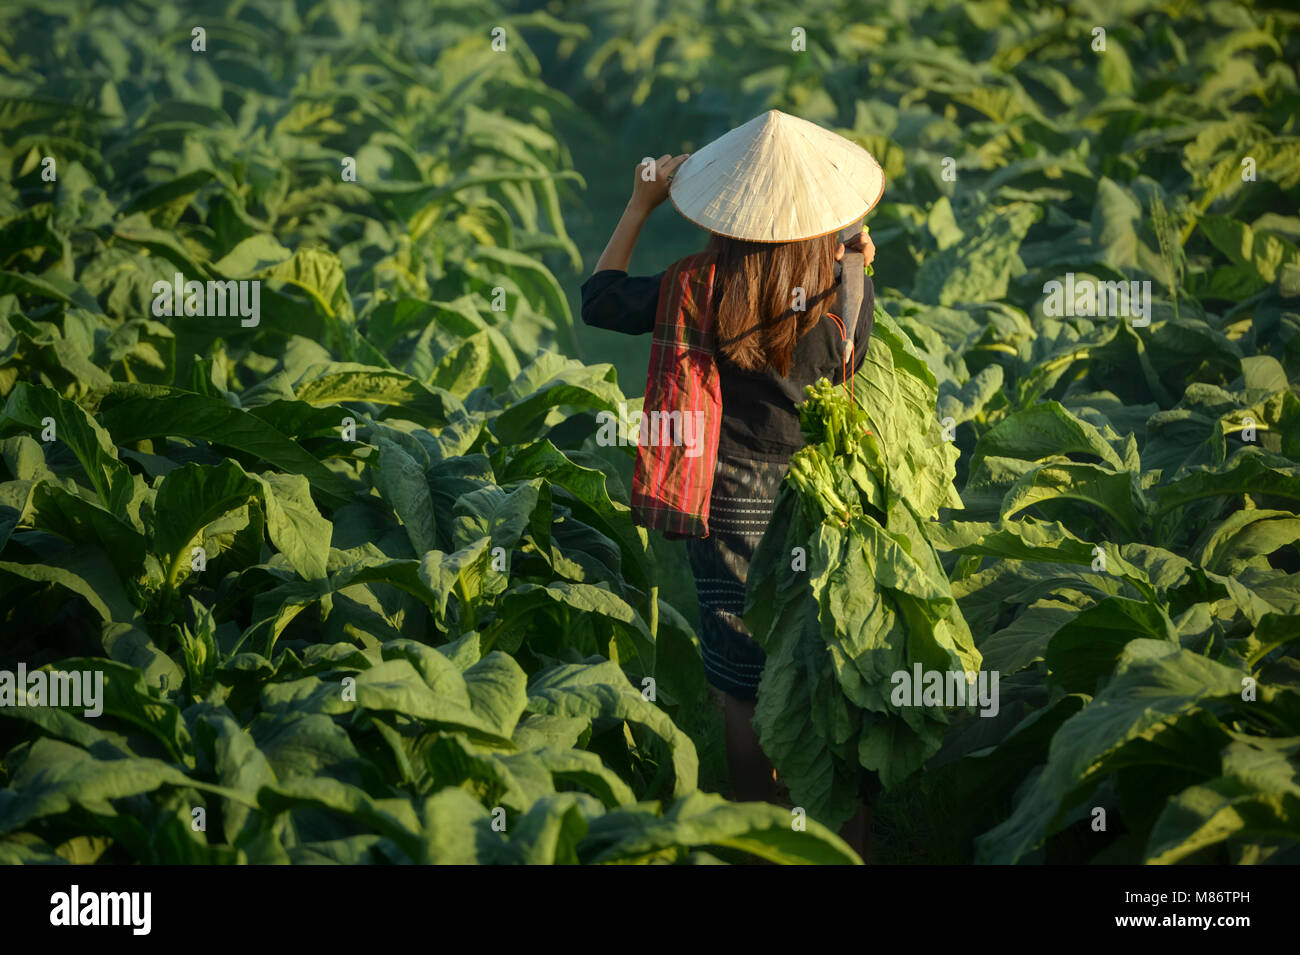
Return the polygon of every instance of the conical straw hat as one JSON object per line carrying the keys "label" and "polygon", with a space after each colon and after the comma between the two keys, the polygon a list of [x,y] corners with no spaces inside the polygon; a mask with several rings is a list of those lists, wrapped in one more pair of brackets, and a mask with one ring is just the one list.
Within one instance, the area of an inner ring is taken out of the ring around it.
{"label": "conical straw hat", "polygon": [[883,195],[884,179],[880,165],[865,149],[811,122],[772,109],[724,135],[692,154],[675,172],[669,190],[670,199],[685,218],[716,234],[752,241],[784,242],[808,239],[839,230],[864,216]]}

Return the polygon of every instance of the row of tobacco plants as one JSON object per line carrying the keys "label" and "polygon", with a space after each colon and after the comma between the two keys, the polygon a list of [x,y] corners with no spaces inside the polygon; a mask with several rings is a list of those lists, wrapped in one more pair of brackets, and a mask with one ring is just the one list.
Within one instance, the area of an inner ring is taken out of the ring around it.
{"label": "row of tobacco plants", "polygon": [[[1112,4],[961,2],[676,5],[654,19],[646,7],[594,0],[579,4],[595,34],[592,44],[558,46],[557,85],[605,118],[612,148],[647,126],[697,145],[772,106],[824,124],[868,147],[886,169],[885,198],[870,218],[880,310],[855,413],[836,395],[819,393],[804,414],[810,445],[796,460],[752,574],[748,623],[769,652],[755,724],[795,801],[832,826],[850,814],[869,773],[887,787],[876,813],[893,858],[993,862],[1294,862],[1300,859],[1300,389],[1300,81],[1300,17],[1284,3]],[[997,673],[996,707],[901,706],[893,677],[923,671]]]}
{"label": "row of tobacco plants", "polygon": [[733,803],[697,788],[698,752],[672,715],[705,691],[689,623],[659,595],[653,552],[626,507],[627,449],[597,447],[595,415],[625,401],[610,368],[561,357],[572,344],[572,315],[545,258],[579,261],[558,210],[575,173],[550,124],[569,104],[541,81],[523,32],[567,29],[547,17],[407,2],[367,5],[281,1],[250,5],[10,4],[0,36],[0,596],[0,670],[85,673],[104,682],[99,716],[37,698],[6,699],[0,726],[0,860],[7,862],[578,862],[857,861],[847,846],[817,821],[795,824],[785,807]]}

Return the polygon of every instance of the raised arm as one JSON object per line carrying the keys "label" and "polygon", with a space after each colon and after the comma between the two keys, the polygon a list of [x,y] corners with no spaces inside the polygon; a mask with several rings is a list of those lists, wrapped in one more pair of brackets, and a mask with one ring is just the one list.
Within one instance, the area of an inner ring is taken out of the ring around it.
{"label": "raised arm", "polygon": [[675,157],[665,154],[651,164],[639,163],[636,169],[632,194],[609,241],[597,262],[594,271],[613,270],[627,271],[633,250],[642,227],[651,212],[667,198],[670,178],[678,166],[688,158],[687,153]]}
{"label": "raised arm", "polygon": [[582,286],[582,319],[586,325],[629,334],[645,334],[653,329],[662,274],[636,278],[627,274],[630,258],[641,229],[650,213],[667,198],[669,179],[687,155],[673,157],[666,154],[650,164],[638,164],[632,195],[605,249],[598,260],[594,272]]}

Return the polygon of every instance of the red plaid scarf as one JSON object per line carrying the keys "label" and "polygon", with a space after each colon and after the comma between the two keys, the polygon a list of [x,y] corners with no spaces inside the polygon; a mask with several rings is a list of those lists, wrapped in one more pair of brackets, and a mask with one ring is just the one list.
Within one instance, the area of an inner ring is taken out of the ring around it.
{"label": "red plaid scarf", "polygon": [[722,407],[720,380],[715,360],[713,284],[716,264],[703,252],[675,262],[665,273],[660,289],[633,480],[631,507],[635,523],[661,531],[670,537],[708,537],[709,504],[716,462]]}

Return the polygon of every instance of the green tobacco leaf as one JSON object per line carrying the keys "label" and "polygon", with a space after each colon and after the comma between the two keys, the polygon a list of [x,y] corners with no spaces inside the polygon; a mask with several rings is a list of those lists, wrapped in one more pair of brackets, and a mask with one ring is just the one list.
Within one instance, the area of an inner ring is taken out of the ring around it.
{"label": "green tobacco leaf", "polygon": [[348,363],[333,363],[315,376],[299,382],[295,387],[295,397],[314,406],[334,405],[350,402],[366,402],[400,409],[402,416],[425,426],[443,426],[465,411],[461,402],[449,392],[426,386],[414,378],[398,371]]}
{"label": "green tobacco leaf", "polygon": [[517,584],[502,594],[497,617],[485,632],[484,646],[499,645],[514,653],[537,628],[536,616],[539,609],[551,607],[571,612],[576,619],[595,618],[610,625],[623,651],[618,661],[627,664],[635,661],[642,672],[653,672],[654,640],[645,622],[629,604],[617,595],[591,584],[558,581],[548,585],[528,583]]}
{"label": "green tobacco leaf", "polygon": [[279,636],[298,614],[311,605],[324,601],[326,597],[350,587],[372,583],[388,584],[416,597],[432,611],[438,619],[445,618],[450,589],[434,590],[429,576],[422,571],[422,561],[413,560],[374,558],[345,566],[329,576],[328,580],[299,580],[285,582],[268,593],[267,598],[275,610],[269,616],[252,624],[245,635],[269,625],[268,646],[273,646]]}
{"label": "green tobacco leaf", "polygon": [[[492,383],[503,382],[507,384],[520,373],[520,365],[514,350],[498,329],[486,323],[480,315],[474,299],[467,295],[450,302],[424,302],[408,298],[382,304],[370,314],[368,336],[378,347],[389,348],[400,337],[414,330],[427,331],[449,354],[459,348],[461,343],[482,333],[488,342],[491,362],[489,377]],[[434,375],[438,365],[426,369],[422,374]],[[446,387],[439,380],[428,381],[433,386]],[[453,366],[458,369],[463,367],[456,361]]]}
{"label": "green tobacco leaf", "polygon": [[1093,243],[1099,255],[1099,261],[1115,269],[1138,268],[1140,242],[1137,231],[1142,218],[1142,205],[1123,187],[1106,176],[1098,180],[1096,200],[1092,214]]}
{"label": "green tobacco leaf", "polygon": [[1114,472],[1093,464],[1043,464],[1021,476],[1008,492],[1002,504],[1002,516],[1008,519],[1026,508],[1048,501],[1066,500],[1082,502],[1100,509],[1128,539],[1134,539],[1139,535],[1148,508],[1136,474],[1130,471]]}
{"label": "green tobacco leaf", "polygon": [[[507,488],[490,485],[462,496],[456,501],[453,540],[458,547],[488,536],[493,547],[502,547],[509,551],[516,548],[525,532],[534,526],[544,529],[544,542],[548,542],[550,525],[549,490],[542,480],[537,479]],[[544,513],[536,514],[541,503]]]}
{"label": "green tobacco leaf", "polygon": [[[189,733],[177,707],[151,693],[139,668],[100,658],[70,658],[42,667],[43,671],[71,675],[74,681],[69,685],[66,676],[58,678],[61,683],[70,687],[76,704],[61,711],[79,721],[84,718],[94,720],[106,716],[121,720],[152,737],[163,746],[171,760],[193,767]],[[41,709],[53,706],[53,698],[48,698],[39,706],[14,707],[6,712],[15,717],[41,723]],[[68,728],[61,734],[84,745],[102,738],[93,724],[82,724],[89,733]],[[79,687],[96,696],[93,707],[89,698],[77,692]],[[82,673],[94,681],[91,687],[85,688]],[[55,678],[51,677],[48,693],[52,693]]]}
{"label": "green tobacco leaf", "polygon": [[[291,711],[260,715],[248,726],[248,732],[278,780],[333,774],[358,760],[358,752],[345,730],[328,714]],[[338,687],[327,688],[338,696]],[[346,704],[344,710],[351,709],[351,704]]]}
{"label": "green tobacco leaf", "polygon": [[[895,703],[894,678],[919,667],[936,673],[978,671],[981,661],[938,556],[927,536],[932,525],[926,518],[940,502],[915,492],[910,471],[883,462],[876,438],[863,430],[871,421],[825,380],[812,388],[799,413],[809,444],[793,458],[768,529],[756,552],[747,584],[745,621],[768,656],[760,682],[755,719],[760,741],[797,803],[825,825],[839,826],[857,809],[864,769],[876,773],[887,788],[899,783],[939,750],[948,718],[942,706],[927,708]],[[895,422],[900,438],[938,427],[931,412]],[[951,478],[940,477],[933,487],[952,492]]]}
{"label": "green tobacco leaf", "polygon": [[381,497],[390,504],[400,520],[415,553],[422,554],[436,548],[437,542],[434,508],[424,470],[401,447],[384,437],[380,437],[378,467],[370,469],[371,476]]}
{"label": "green tobacco leaf", "polygon": [[500,733],[490,720],[476,713],[472,708],[447,697],[434,693],[409,661],[402,659],[390,659],[359,674],[356,678],[357,707],[399,713],[411,718],[468,732],[472,735],[499,744],[507,743],[510,735]]}
{"label": "green tobacco leaf", "polygon": [[554,780],[577,785],[591,793],[607,807],[629,806],[637,802],[634,791],[601,761],[597,754],[579,749],[543,746],[529,751],[529,755],[537,759]]}
{"label": "green tobacco leaf", "polygon": [[437,595],[436,615],[440,621],[445,619],[449,598],[456,596],[458,611],[465,629],[470,628],[477,617],[479,603],[482,598],[500,593],[508,585],[504,575],[492,569],[490,542],[488,538],[483,538],[450,554],[437,550],[431,550],[424,555],[419,564],[419,578],[429,590]]}
{"label": "green tobacco leaf", "polygon": [[915,285],[911,293],[912,299],[939,305],[995,299],[1005,297],[1014,266],[1018,261],[1016,253],[1029,228],[1042,214],[1042,209],[1029,203],[1013,203],[1001,209],[988,209],[980,214],[961,240],[926,258],[917,272]]}
{"label": "green tobacco leaf", "polygon": [[702,664],[699,639],[691,625],[675,607],[660,596],[658,600],[659,619],[655,634],[655,661],[654,676],[658,690],[668,704],[704,698],[708,692]]}
{"label": "green tobacco leaf", "polygon": [[73,544],[97,547],[110,559],[122,580],[130,580],[136,575],[144,558],[146,538],[129,523],[110,512],[54,484],[42,482],[30,488],[30,500],[25,510],[27,523],[34,527],[53,533]]}
{"label": "green tobacco leaf", "polygon": [[674,724],[664,712],[645,700],[640,692],[633,688],[617,664],[606,662],[593,665],[565,664],[549,668],[535,675],[528,684],[528,712],[551,716],[621,719],[644,727],[664,742],[670,753],[674,774],[674,793],[681,796],[697,787],[698,759],[694,745]]}
{"label": "green tobacco leaf", "polygon": [[753,632],[773,635],[764,645],[767,656],[760,683],[754,724],[763,749],[788,785],[793,799],[813,818],[832,828],[842,825],[855,811],[860,799],[856,765],[846,767],[843,761],[835,758],[825,734],[815,721],[809,668],[818,667],[826,671],[819,682],[834,685],[830,661],[821,639],[816,617],[817,607],[811,592],[798,601],[785,601],[771,624]]}
{"label": "green tobacco leaf", "polygon": [[[629,505],[611,495],[608,475],[605,470],[582,464],[562,452],[545,438],[520,449],[511,451],[498,473],[498,481],[503,485],[539,477],[550,482],[553,497],[563,497],[578,517],[619,544],[622,570],[628,583],[642,591],[649,590],[650,575],[647,531],[631,522]],[[550,541],[550,526],[536,521],[531,529],[539,545],[547,547]],[[560,489],[572,496],[564,496]]]}
{"label": "green tobacco leaf", "polygon": [[[231,718],[221,713],[213,712],[202,715],[195,724],[196,740],[211,753],[215,775],[221,785],[247,794],[249,803],[255,804],[257,792],[264,786],[275,784],[276,778],[274,770],[249,733],[244,730]],[[244,833],[253,834],[256,828],[252,806],[233,800],[224,800],[222,807],[223,833],[228,843],[235,844]]]}
{"label": "green tobacco leaf", "polygon": [[590,822],[588,835],[579,848],[586,861],[597,863],[636,861],[669,850],[712,845],[737,849],[778,864],[854,864],[860,861],[850,848],[827,828],[809,819],[806,831],[796,831],[791,824],[791,814],[782,808],[760,803],[733,804],[716,795],[696,792],[678,800],[667,807],[661,817],[631,810],[614,811]]}
{"label": "green tobacco leaf", "polygon": [[504,861],[505,851],[502,837],[491,829],[491,815],[470,794],[458,788],[450,787],[426,799],[421,809],[422,843],[416,861],[424,864],[447,865],[472,865]]}
{"label": "green tobacco leaf", "polygon": [[513,658],[503,653],[492,651],[463,672],[463,677],[472,710],[479,715],[503,737],[510,737],[527,706],[527,676]]}
{"label": "green tobacco leaf", "polygon": [[1288,511],[1250,509],[1234,512],[1214,530],[1201,549],[1198,564],[1208,570],[1218,573],[1234,575],[1252,564],[1259,565],[1263,559],[1284,546],[1300,541],[1300,517]]}
{"label": "green tobacco leaf", "polygon": [[1017,412],[1004,419],[982,436],[977,444],[970,467],[973,475],[984,458],[995,455],[1037,461],[1051,456],[1072,453],[1092,454],[1115,470],[1124,468],[1120,457],[1097,428],[1073,415],[1056,401],[1046,401]]}
{"label": "green tobacco leaf", "polygon": [[414,666],[431,690],[441,696],[445,696],[465,706],[474,708],[463,673],[480,660],[477,633],[471,633],[455,643],[442,645],[436,649],[412,640],[395,640],[384,644],[381,649],[383,659],[405,658]]}
{"label": "green tobacco leaf", "polygon": [[1082,710],[1064,723],[1053,738],[1046,765],[1009,818],[977,839],[977,859],[992,864],[1013,864],[1038,845],[1057,828],[1065,810],[1088,796],[1131,744],[1154,739],[1179,718],[1192,713],[1213,698],[1240,696],[1244,674],[1168,642],[1140,639],[1129,642],[1121,654],[1113,680]]}
{"label": "green tobacco leaf", "polygon": [[38,437],[46,426],[46,419],[53,419],[55,439],[67,445],[77,458],[105,508],[119,518],[124,518],[135,487],[127,469],[118,459],[111,426],[106,430],[77,405],[60,397],[50,389],[19,383],[10,394],[3,412],[4,422],[13,422],[32,429]]}
{"label": "green tobacco leaf", "polygon": [[607,411],[617,415],[625,398],[615,381],[613,365],[583,366],[575,362],[539,384],[534,391],[510,403],[492,423],[492,430],[503,444],[521,444],[528,440],[543,436],[542,420],[549,411],[558,407],[571,406]]}
{"label": "green tobacco leaf", "polygon": [[1207,214],[1200,217],[1197,224],[1214,245],[1235,265],[1248,266],[1257,273],[1264,283],[1272,283],[1283,264],[1300,265],[1300,247],[1276,235],[1254,232],[1250,225],[1222,215]]}
{"label": "green tobacco leaf", "polygon": [[879,440],[899,491],[924,518],[934,516],[941,507],[961,507],[961,500],[952,484],[958,452],[951,442],[944,440],[942,427],[935,414],[937,387],[935,378],[917,349],[877,303],[868,353],[853,380],[855,400],[868,415],[872,432]]}
{"label": "green tobacco leaf", "polygon": [[113,233],[115,238],[143,247],[155,256],[170,263],[188,279],[202,281],[217,277],[196,258],[194,253],[174,232],[151,227],[147,216],[135,215],[114,226]]}
{"label": "green tobacco leaf", "polygon": [[522,291],[529,295],[531,302],[542,314],[546,314],[563,333],[567,351],[580,356],[581,352],[567,298],[553,274],[533,257],[513,250],[494,246],[479,245],[473,249],[470,261],[481,266],[486,276],[494,275],[494,267],[518,283]]}
{"label": "green tobacco leaf", "polygon": [[1169,801],[1151,829],[1143,859],[1146,864],[1173,864],[1229,840],[1238,845],[1245,843],[1292,846],[1300,842],[1300,785],[1294,744],[1283,746],[1254,745],[1245,741],[1232,743],[1223,753],[1223,776],[1203,785],[1190,787]]}
{"label": "green tobacco leaf", "polygon": [[320,579],[326,576],[332,526],[320,513],[311,497],[309,480],[302,475],[267,472],[254,478],[262,485],[268,533],[273,543],[303,577],[309,579]]}
{"label": "green tobacco leaf", "polygon": [[137,212],[149,212],[160,207],[166,206],[178,200],[193,196],[199,189],[213,178],[211,170],[199,169],[176,178],[151,186],[136,194],[120,211],[124,214],[131,214]]}
{"label": "green tobacco leaf", "polygon": [[510,822],[510,847],[518,853],[517,860],[520,864],[537,865],[577,864],[579,860],[577,848],[580,841],[587,833],[587,824],[574,794],[564,793],[538,799],[528,811]]}
{"label": "green tobacco leaf", "polygon": [[979,522],[945,522],[935,525],[930,531],[931,539],[938,550],[976,556],[991,556],[1009,560],[1086,565],[1097,571],[1123,577],[1144,593],[1166,590],[1182,582],[1190,565],[1187,560],[1165,550],[1137,544],[1117,545],[1108,541],[1092,544],[1079,539],[1063,523],[1028,520],[1006,520],[998,524]]}
{"label": "green tobacco leaf", "polygon": [[352,307],[346,286],[346,275],[342,264],[333,253],[322,249],[299,248],[290,259],[273,265],[262,273],[271,279],[278,279],[305,290],[326,317],[350,323],[353,319]]}
{"label": "green tobacco leaf", "polygon": [[1177,642],[1172,623],[1162,609],[1151,604],[1120,597],[1111,597],[1077,613],[1074,618],[1058,629],[1047,643],[1045,657],[1050,679],[1072,693],[1094,694],[1098,684],[1112,673],[1125,646],[1134,639],[1145,638]]}
{"label": "green tobacco leaf", "polygon": [[286,475],[265,479],[250,475],[232,460],[214,466],[186,465],[169,472],[159,484],[154,507],[158,520],[152,547],[163,564],[168,584],[174,587],[191,558],[192,545],[205,528],[226,513],[255,499],[267,512],[267,529],[272,541],[299,574],[308,579],[324,578],[331,526],[318,514],[307,492],[305,477]]}
{"label": "green tobacco leaf", "polygon": [[1269,495],[1300,501],[1300,468],[1288,459],[1253,447],[1248,447],[1240,450],[1220,467],[1195,469],[1178,479],[1162,486],[1157,491],[1156,508],[1158,512],[1165,512],[1193,502],[1216,496],[1234,496],[1242,494]]}
{"label": "green tobacco leaf", "polygon": [[1013,621],[980,641],[978,645],[986,669],[999,672],[1005,678],[1042,659],[1054,634],[1079,613],[1078,608],[1063,600],[1045,598],[1033,602],[1019,613]]}
{"label": "green tobacco leaf", "polygon": [[944,390],[937,402],[936,414],[940,421],[950,416],[957,425],[973,419],[984,411],[985,407],[999,395],[1003,386],[1004,374],[1001,365],[991,365],[982,369],[959,388]]}
{"label": "green tobacco leaf", "polygon": [[269,235],[259,234],[244,239],[213,265],[213,269],[217,274],[232,278],[242,278],[260,273],[289,259],[293,253]]}
{"label": "green tobacco leaf", "polygon": [[49,739],[38,739],[10,780],[11,786],[0,792],[0,832],[14,832],[33,820],[63,814],[76,807],[83,807],[98,814],[114,816],[115,811],[109,801],[152,791],[166,785],[199,789],[242,800],[242,794],[192,779],[171,765],[156,759],[130,758],[99,760],[75,746]]}
{"label": "green tobacco leaf", "polygon": [[428,382],[431,386],[445,390],[463,400],[476,388],[484,384],[493,364],[493,354],[491,342],[485,330],[471,336],[441,358],[431,374]]}
{"label": "green tobacco leaf", "polygon": [[98,548],[82,548],[38,564],[29,564],[7,561],[0,562],[0,570],[37,583],[59,585],[85,599],[104,623],[130,623],[136,619],[137,611],[107,557]]}
{"label": "green tobacco leaf", "polygon": [[56,273],[48,273],[44,276],[39,276],[0,269],[0,295],[31,295],[62,302],[70,306],[77,306],[98,314],[100,310],[94,298],[80,285]]}
{"label": "green tobacco leaf", "polygon": [[130,444],[147,438],[178,437],[204,441],[254,456],[289,473],[304,475],[315,489],[339,503],[345,503],[352,498],[352,489],[346,480],[328,469],[296,443],[253,414],[232,407],[221,399],[168,390],[145,396],[128,398],[105,407],[103,415],[106,426],[120,444]]}
{"label": "green tobacco leaf", "polygon": [[265,812],[276,814],[301,809],[316,809],[353,819],[391,839],[414,862],[423,861],[425,857],[420,824],[409,802],[394,799],[376,800],[358,788],[337,780],[324,777],[308,778],[301,777],[262,787],[258,794],[258,805]]}

